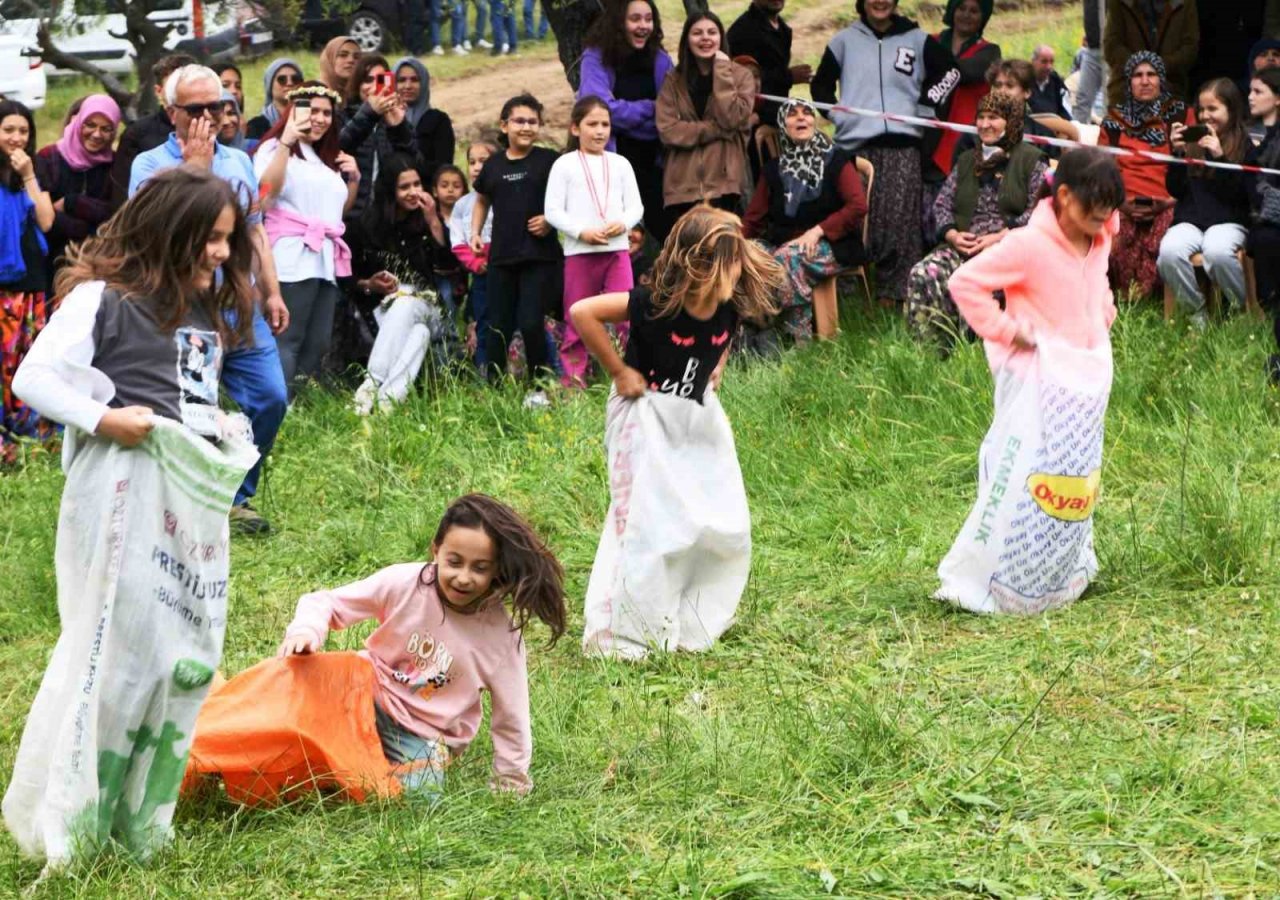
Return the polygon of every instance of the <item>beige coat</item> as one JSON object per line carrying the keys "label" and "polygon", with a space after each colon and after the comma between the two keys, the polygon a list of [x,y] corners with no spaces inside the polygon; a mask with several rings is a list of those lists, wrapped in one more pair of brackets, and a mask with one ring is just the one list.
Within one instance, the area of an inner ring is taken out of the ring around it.
{"label": "beige coat", "polygon": [[743,195],[749,188],[749,170],[747,146],[755,97],[754,79],[749,70],[730,61],[717,59],[713,65],[711,94],[703,118],[698,118],[683,73],[673,70],[665,80],[656,100],[655,113],[657,130],[664,147],[665,162],[663,182],[665,206],[692,203],[728,195]]}

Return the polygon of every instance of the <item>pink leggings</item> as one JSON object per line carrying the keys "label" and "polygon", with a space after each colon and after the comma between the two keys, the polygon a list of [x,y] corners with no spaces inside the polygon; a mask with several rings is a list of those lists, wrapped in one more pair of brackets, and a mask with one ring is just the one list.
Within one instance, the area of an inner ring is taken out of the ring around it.
{"label": "pink leggings", "polygon": [[[585,298],[606,293],[630,291],[634,285],[629,254],[624,250],[610,252],[577,254],[565,257],[564,291],[565,330],[561,348],[561,357],[563,368],[562,382],[566,387],[585,386],[589,362],[588,351],[573,327],[569,312],[574,303]],[[627,325],[618,325],[617,335],[625,340]]]}

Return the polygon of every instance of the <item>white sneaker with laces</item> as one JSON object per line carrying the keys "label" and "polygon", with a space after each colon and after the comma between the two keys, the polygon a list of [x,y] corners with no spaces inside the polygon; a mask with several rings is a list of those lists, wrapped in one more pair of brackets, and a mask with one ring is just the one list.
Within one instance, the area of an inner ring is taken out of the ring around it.
{"label": "white sneaker with laces", "polygon": [[473,49],[472,41],[468,40],[463,40],[462,46],[465,50],[469,51]]}
{"label": "white sneaker with laces", "polygon": [[481,38],[474,45],[478,47],[484,49],[492,49],[494,45],[490,42],[485,39]]}
{"label": "white sneaker with laces", "polygon": [[437,45],[431,49],[431,54],[437,56],[443,56],[445,52],[441,46]]}
{"label": "white sneaker with laces", "polygon": [[452,52],[456,55],[460,56],[464,56],[469,55],[469,51],[462,45],[454,45]]}

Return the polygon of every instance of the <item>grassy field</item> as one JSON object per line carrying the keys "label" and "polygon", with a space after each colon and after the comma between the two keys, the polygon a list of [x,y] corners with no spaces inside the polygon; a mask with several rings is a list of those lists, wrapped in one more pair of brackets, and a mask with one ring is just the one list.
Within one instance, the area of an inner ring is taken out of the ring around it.
{"label": "grassy field", "polygon": [[[979,346],[967,346],[945,364],[912,345],[899,323],[848,308],[842,340],[728,374],[723,394],[736,434],[755,525],[754,574],[737,624],[712,652],[625,665],[583,659],[576,646],[583,594],[607,502],[602,444],[603,386],[537,414],[521,409],[519,389],[496,393],[465,385],[427,392],[389,416],[357,420],[342,398],[311,392],[291,412],[271,461],[262,506],[278,533],[234,543],[232,608],[223,669],[236,673],[274,650],[300,593],[422,555],[444,504],[464,490],[486,490],[514,504],[534,520],[567,567],[573,634],[550,650],[539,627],[530,634],[535,793],[520,802],[487,792],[488,732],[450,773],[447,797],[435,810],[400,801],[359,807],[311,799],[274,811],[244,811],[215,798],[179,806],[176,843],[146,867],[113,858],[41,884],[36,897],[317,896],[471,897],[1172,896],[1271,897],[1280,893],[1280,608],[1276,567],[1280,403],[1262,375],[1268,337],[1262,324],[1237,320],[1200,336],[1160,322],[1152,310],[1124,309],[1115,329],[1116,374],[1096,528],[1102,576],[1075,606],[1041,618],[992,620],[958,614],[929,599],[936,568],[973,500],[976,448],[989,421],[991,384]],[[0,773],[8,774],[24,718],[58,630],[51,554],[61,475],[47,454],[0,480],[0,677]],[[14,895],[40,872],[0,836],[0,894]],[[356,648],[360,632],[336,634],[329,647]]]}

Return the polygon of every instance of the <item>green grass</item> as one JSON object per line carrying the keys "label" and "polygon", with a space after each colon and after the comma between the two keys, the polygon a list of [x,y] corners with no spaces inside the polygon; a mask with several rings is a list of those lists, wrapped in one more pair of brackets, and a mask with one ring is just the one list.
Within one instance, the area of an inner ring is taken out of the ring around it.
{"label": "green grass", "polygon": [[[1268,336],[1262,324],[1238,320],[1199,335],[1161,323],[1152,311],[1125,307],[1115,329],[1116,372],[1096,533],[1102,575],[1078,604],[1040,619],[991,619],[958,614],[928,599],[937,566],[973,501],[976,449],[990,418],[991,384],[979,346],[966,346],[945,364],[912,345],[901,325],[848,306],[843,339],[728,374],[722,396],[734,427],[754,519],[755,567],[738,623],[712,651],[627,665],[583,659],[577,647],[583,594],[608,499],[602,450],[604,387],[561,402],[545,416],[522,410],[518,389],[495,393],[465,384],[426,392],[389,416],[357,420],[343,397],[309,393],[290,414],[271,462],[262,507],[278,530],[267,540],[236,540],[225,670],[234,673],[273,652],[300,593],[422,555],[444,504],[464,490],[486,490],[516,505],[535,522],[567,567],[573,634],[549,651],[540,626],[530,634],[535,793],[519,802],[486,791],[488,732],[450,773],[447,797],[434,811],[402,801],[355,806],[309,799],[275,811],[244,811],[213,798],[179,806],[176,843],[146,867],[111,859],[42,884],[36,897],[518,896],[789,897],[834,896],[1275,896],[1280,889],[1280,620],[1276,568],[1280,402],[1262,377]],[[58,630],[51,556],[61,477],[52,456],[42,455],[0,481],[0,770],[9,772],[23,720]],[[0,836],[0,894],[15,894],[40,872]],[[360,634],[337,633],[329,647],[357,647]]]}

